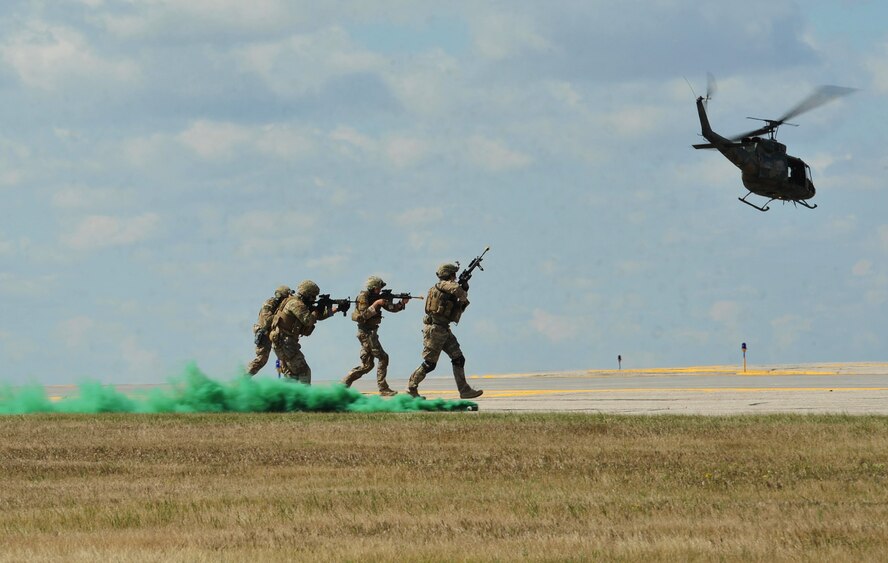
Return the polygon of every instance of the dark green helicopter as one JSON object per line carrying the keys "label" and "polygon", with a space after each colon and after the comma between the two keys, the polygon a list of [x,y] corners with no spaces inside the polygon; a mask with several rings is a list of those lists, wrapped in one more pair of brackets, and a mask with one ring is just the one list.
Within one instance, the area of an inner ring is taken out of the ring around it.
{"label": "dark green helicopter", "polygon": [[[776,132],[781,125],[798,126],[786,121],[839,97],[852,93],[855,89],[836,86],[821,86],[778,119],[747,118],[765,122],[765,126],[728,139],[712,131],[706,112],[706,104],[711,98],[715,90],[715,82],[710,74],[706,95],[697,97],[696,103],[702,130],[702,135],[709,143],[692,145],[696,149],[716,149],[741,170],[743,186],[750,191],[738,200],[763,212],[769,210],[768,204],[775,200],[787,201],[812,209],[818,205],[806,202],[816,194],[809,166],[799,158],[787,154],[785,145],[775,140]],[[746,199],[753,194],[768,198],[764,205],[758,206]]]}

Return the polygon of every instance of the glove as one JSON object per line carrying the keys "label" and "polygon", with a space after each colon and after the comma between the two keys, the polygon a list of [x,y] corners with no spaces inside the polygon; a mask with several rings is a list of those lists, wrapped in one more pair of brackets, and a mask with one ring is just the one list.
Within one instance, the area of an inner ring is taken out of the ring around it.
{"label": "glove", "polygon": [[255,334],[254,340],[254,344],[258,346],[263,343],[266,337],[266,333],[265,329],[259,329]]}

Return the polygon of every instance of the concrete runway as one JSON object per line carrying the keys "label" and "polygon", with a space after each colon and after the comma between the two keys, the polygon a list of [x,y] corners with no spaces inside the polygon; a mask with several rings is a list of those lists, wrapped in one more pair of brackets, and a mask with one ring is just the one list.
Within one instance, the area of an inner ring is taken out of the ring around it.
{"label": "concrete runway", "polygon": [[[815,413],[888,414],[888,363],[842,363],[787,366],[749,366],[745,373],[738,367],[722,366],[652,369],[600,370],[523,374],[477,375],[470,377],[470,384],[486,392],[477,401],[481,412],[563,411],[626,414],[699,414],[714,415],[768,413]],[[453,398],[457,396],[452,378],[440,376],[423,381],[420,391],[429,398]]]}
{"label": "concrete runway", "polygon": [[[706,366],[679,368],[606,370],[512,374],[469,375],[470,385],[484,390],[484,395],[476,400],[481,412],[598,412],[620,414],[697,414],[714,415],[768,413],[835,413],[888,415],[888,363],[837,363],[773,366],[749,366],[746,372],[736,366]],[[438,372],[425,380],[419,391],[428,398],[458,398],[454,382],[443,365]],[[375,373],[369,373],[356,383],[355,388],[366,393],[375,392]],[[47,386],[47,392],[54,399],[77,393],[75,386]],[[119,385],[118,389],[124,393],[154,387],[150,385]],[[399,391],[403,391],[405,381],[390,377],[390,384]],[[329,385],[332,381],[316,381],[317,385]]]}

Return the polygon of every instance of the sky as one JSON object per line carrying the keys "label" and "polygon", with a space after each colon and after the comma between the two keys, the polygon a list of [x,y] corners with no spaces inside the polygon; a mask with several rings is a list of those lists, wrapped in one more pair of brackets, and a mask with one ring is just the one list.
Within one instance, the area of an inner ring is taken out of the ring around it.
{"label": "sky", "polygon": [[[211,0],[8,0],[0,17],[0,383],[73,383],[87,377],[110,383],[160,383],[192,361],[214,377],[234,377],[253,356],[251,325],[276,286],[311,279],[334,297],[356,296],[369,275],[381,275],[392,290],[426,294],[438,263],[468,260],[492,247],[470,287],[471,306],[455,328],[471,374],[616,368],[619,353],[626,368],[740,363],[740,343],[747,342],[750,365],[885,360],[888,320],[888,127],[888,4],[882,2],[757,0],[700,4],[689,0],[506,2]],[[701,140],[694,95],[705,91],[707,71],[717,78],[718,90],[708,106],[713,129],[728,136],[757,126],[745,117],[778,117],[822,83],[858,88],[858,92],[798,117],[778,134],[790,152],[810,164],[817,190],[815,211],[776,203],[764,214],[736,201],[745,194],[738,170],[716,152],[691,149]],[[339,315],[321,323],[302,345],[316,381],[338,379],[359,362],[354,322]],[[386,315],[379,335],[390,356],[389,379],[399,387],[421,361],[422,302],[411,302],[403,313]],[[444,356],[435,376],[450,372]],[[259,376],[274,377],[272,364]]]}

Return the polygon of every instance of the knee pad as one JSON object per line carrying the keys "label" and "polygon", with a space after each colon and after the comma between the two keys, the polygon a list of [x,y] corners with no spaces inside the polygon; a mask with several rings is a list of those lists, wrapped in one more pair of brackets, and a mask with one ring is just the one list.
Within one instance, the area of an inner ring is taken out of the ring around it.
{"label": "knee pad", "polygon": [[459,356],[461,357],[453,358],[451,360],[452,364],[457,367],[464,367],[466,361],[464,356]]}
{"label": "knee pad", "polygon": [[434,370],[436,366],[436,362],[431,362],[424,360],[422,364],[423,369],[427,372],[430,372]]}

